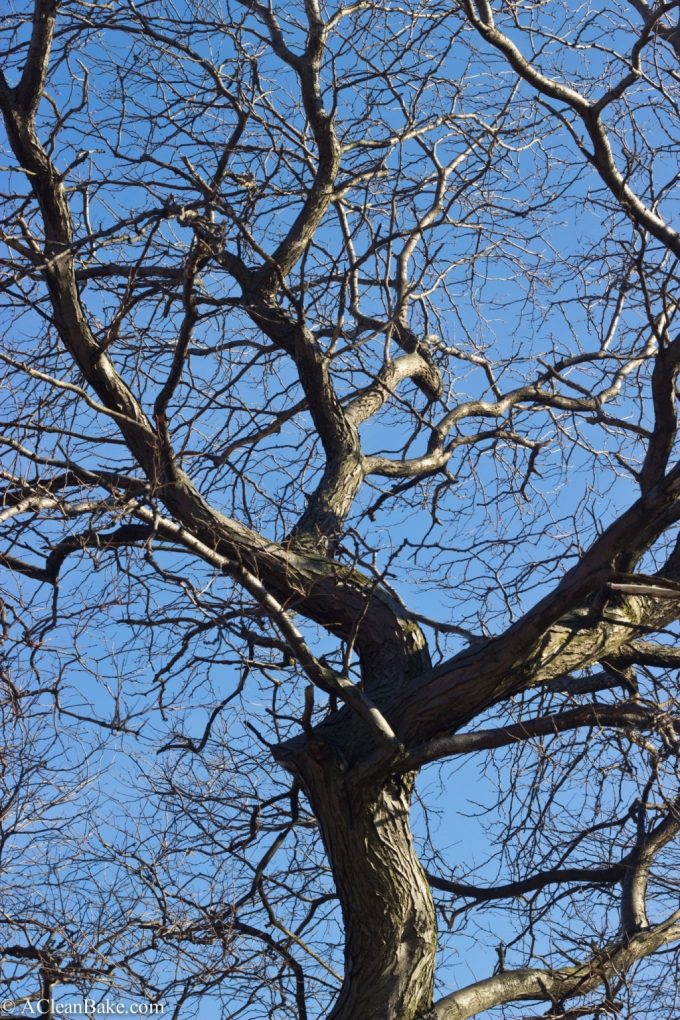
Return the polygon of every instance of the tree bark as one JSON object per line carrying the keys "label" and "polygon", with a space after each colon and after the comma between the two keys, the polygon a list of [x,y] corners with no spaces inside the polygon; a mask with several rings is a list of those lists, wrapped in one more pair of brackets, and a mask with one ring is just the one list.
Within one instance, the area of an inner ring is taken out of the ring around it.
{"label": "tree bark", "polygon": [[429,884],[414,849],[410,824],[410,806],[414,775],[393,776],[379,784],[355,788],[345,781],[342,763],[330,746],[311,743],[296,765],[316,815],[334,876],[346,930],[344,982],[328,1020],[413,1020],[431,1009],[437,940],[435,911]]}

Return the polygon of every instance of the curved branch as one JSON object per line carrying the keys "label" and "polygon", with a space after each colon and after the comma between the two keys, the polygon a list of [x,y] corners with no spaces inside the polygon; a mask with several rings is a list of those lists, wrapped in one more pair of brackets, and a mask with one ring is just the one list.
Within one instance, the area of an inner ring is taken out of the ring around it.
{"label": "curved branch", "polygon": [[680,940],[680,910],[664,922],[644,932],[606,944],[587,960],[575,966],[553,969],[522,968],[501,973],[455,992],[437,1002],[425,1020],[467,1020],[488,1009],[508,1002],[529,1001],[562,1002],[571,998],[584,995],[612,979],[623,974],[635,963],[665,946]]}
{"label": "curved branch", "polygon": [[616,663],[624,666],[633,664],[650,666],[662,668],[680,668],[680,650],[674,645],[666,645],[655,642],[642,640],[636,640],[622,646],[616,654],[615,659]]}
{"label": "curved branch", "polygon": [[[626,729],[630,728],[649,729],[654,727],[659,717],[659,712],[642,704],[630,702],[622,705],[590,704],[562,712],[529,719],[509,726],[458,734],[433,740],[422,746],[411,750],[403,765],[405,771],[445,757],[502,747],[540,736],[549,736],[583,727],[599,727],[608,726]],[[680,734],[680,720],[673,720],[673,726]]]}
{"label": "curved branch", "polygon": [[132,545],[139,545],[149,540],[154,534],[153,528],[147,525],[128,523],[110,532],[100,532],[89,530],[81,534],[67,537],[57,544],[47,557],[43,567],[27,563],[7,554],[0,552],[0,562],[9,568],[40,582],[56,585],[60,570],[65,560],[71,553],[91,548],[103,551],[108,549]]}
{"label": "curved branch", "polygon": [[480,902],[487,902],[500,899],[520,897],[530,892],[538,891],[549,885],[572,883],[595,885],[608,885],[620,882],[626,872],[626,865],[622,862],[608,867],[594,868],[567,868],[550,870],[538,873],[525,879],[490,887],[479,887],[446,879],[428,872],[427,877],[432,887],[451,894]]}
{"label": "curved branch", "polygon": [[[676,256],[680,256],[680,235],[646,205],[630,187],[617,166],[606,130],[600,118],[602,103],[609,100],[609,93],[596,103],[591,103],[575,89],[543,74],[526,58],[512,41],[496,27],[491,6],[488,0],[465,0],[465,9],[469,21],[487,42],[502,53],[516,74],[542,95],[565,104],[579,116],[593,146],[593,153],[582,151],[627,215],[636,223],[666,245]],[[647,25],[644,31],[646,37],[651,33]],[[631,73],[636,76],[635,67]]]}
{"label": "curved branch", "polygon": [[[639,630],[666,625],[680,616],[679,600],[618,593],[609,612],[605,587],[621,569],[638,559],[666,529],[680,518],[680,466],[676,466],[652,492],[635,503],[607,528],[551,592],[503,634],[482,645],[464,651],[413,683],[410,693],[402,697],[399,710],[405,737],[412,745],[460,727],[481,712],[515,693],[584,668],[616,654]],[[678,546],[658,577],[672,582],[678,575]]]}
{"label": "curved branch", "polygon": [[649,832],[644,832],[644,811],[639,818],[641,830],[637,845],[628,857],[626,871],[622,889],[621,906],[621,926],[623,931],[629,935],[649,927],[646,908],[646,897],[650,871],[655,856],[680,830],[680,795],[670,806],[669,812],[655,828]]}
{"label": "curved branch", "polygon": [[345,676],[339,674],[316,658],[285,609],[254,574],[241,563],[222,556],[206,546],[193,535],[175,522],[162,519],[147,507],[137,507],[135,513],[148,520],[151,529],[163,536],[177,542],[236,581],[253,597],[270,618],[300,665],[313,684],[324,692],[338,697],[367,723],[378,744],[393,751],[399,751],[401,746],[393,730],[378,707],[354,684]]}
{"label": "curved branch", "polygon": [[550,885],[573,883],[595,885],[610,885],[622,882],[622,930],[629,935],[648,927],[645,909],[646,888],[652,863],[655,856],[680,830],[680,798],[676,798],[668,813],[654,829],[642,835],[637,845],[616,864],[596,868],[578,867],[554,868],[531,875],[525,879],[489,887],[483,887],[446,879],[428,872],[428,879],[433,888],[479,902],[487,902],[499,899],[519,897],[531,892],[538,891]]}

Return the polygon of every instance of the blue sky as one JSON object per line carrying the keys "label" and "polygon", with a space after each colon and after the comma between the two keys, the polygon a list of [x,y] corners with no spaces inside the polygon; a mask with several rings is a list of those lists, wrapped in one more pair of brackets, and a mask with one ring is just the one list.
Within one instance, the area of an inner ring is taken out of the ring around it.
{"label": "blue sky", "polygon": [[[142,915],[159,910],[158,895],[142,884],[134,853],[160,859],[160,886],[176,899],[235,896],[266,843],[265,837],[228,866],[201,846],[201,823],[220,810],[225,828],[245,826],[255,795],[280,793],[286,781],[243,723],[252,717],[268,740],[278,736],[269,708],[273,689],[284,705],[279,726],[293,728],[301,715],[302,679],[278,667],[276,653],[262,670],[244,670],[237,641],[217,626],[191,637],[175,662],[183,634],[231,609],[237,598],[230,583],[175,553],[158,553],[153,574],[142,549],[117,560],[88,553],[67,561],[60,585],[61,620],[50,627],[52,606],[43,589],[26,580],[7,588],[19,611],[11,621],[20,683],[44,683],[32,706],[45,731],[34,733],[37,749],[50,746],[54,683],[62,681],[63,737],[58,764],[65,777],[80,772],[94,814],[79,821],[80,799],[46,809],[46,823],[19,836],[17,848],[42,875],[45,843],[70,875],[74,931],[90,910],[123,925],[124,903],[95,901],[95,889],[110,868]],[[429,238],[431,265],[414,258],[423,291],[443,265],[449,270],[444,296],[414,306],[412,324],[451,352],[448,405],[489,392],[484,370],[455,354],[461,349],[492,360],[504,390],[541,372],[547,360],[597,350],[611,324],[626,262],[598,248],[603,231],[625,249],[636,241],[624,217],[606,213],[596,173],[574,160],[571,140],[520,92],[504,153],[480,185],[470,184]],[[373,520],[367,511],[390,486],[378,477],[358,498],[343,555],[386,577],[408,606],[426,617],[490,633],[508,624],[549,590],[576,556],[637,494],[618,457],[636,464],[639,441],[617,425],[521,408],[511,423],[518,433],[542,444],[525,496],[519,487],[530,462],[526,448],[489,441],[462,447],[449,464],[450,478],[432,514],[432,494],[439,477],[404,496],[385,500]],[[191,138],[194,73],[161,48],[143,54],[127,34],[107,31],[75,37],[50,86],[58,107],[77,102],[89,68],[89,114],[75,112],[58,137],[54,162],[69,175],[77,233],[100,232],[96,248],[79,250],[92,264],[139,254],[152,240],[149,230],[114,240],[104,234],[119,218],[143,216],[171,201],[193,200],[182,155],[205,172],[232,127],[228,103],[214,103],[206,113],[201,139]],[[196,330],[189,372],[176,398],[176,440],[187,444],[184,462],[218,506],[277,538],[299,513],[322,468],[304,411],[253,450],[243,447],[219,470],[210,457],[267,415],[301,399],[292,368],[283,357],[253,363],[260,339],[246,315],[225,303],[237,290],[224,271],[212,267],[202,286],[226,304]],[[269,55],[259,59],[261,118],[234,165],[270,188],[255,215],[256,235],[269,251],[291,222],[311,164],[293,148],[303,120],[287,97],[293,76]],[[430,806],[432,839],[458,874],[492,858],[481,874],[491,882],[508,871],[509,856],[494,858],[493,837],[482,825],[509,754],[425,768],[417,789]],[[456,46],[449,54],[443,30],[431,36],[430,80],[419,100],[428,116],[446,102],[462,119],[435,131],[438,158],[449,159],[463,145],[465,117],[500,115],[513,79],[493,61],[466,75]],[[410,221],[431,201],[432,185],[416,188],[425,157],[414,141],[393,149],[371,194],[374,212],[348,212],[357,252],[369,251],[380,232]],[[112,357],[149,407],[170,356],[179,316],[164,295],[141,305],[129,317]],[[353,140],[397,128],[405,113],[395,96],[362,79],[352,32],[335,40],[335,72],[343,82],[337,121]],[[442,984],[485,976],[494,967],[497,941],[510,939],[510,921],[496,910],[444,948]],[[306,260],[311,326],[322,330],[337,317],[340,289],[323,279],[345,256],[337,218],[328,215]],[[69,451],[82,465],[111,467],[122,458],[115,428],[81,404],[74,413],[46,403],[43,421],[67,420],[75,433]],[[48,343],[33,295],[18,319],[16,290],[0,307],[8,346],[77,382],[68,358]],[[647,322],[643,300],[634,298],[625,306],[604,367],[573,365],[565,374],[573,390],[598,391],[616,359],[637,353]],[[423,451],[429,434],[394,403],[363,429],[364,451],[397,451],[413,431],[410,455]],[[383,337],[336,358],[340,395],[370,379],[381,356]],[[217,720],[205,764],[160,749],[180,735],[199,736],[214,707],[233,692],[234,699]],[[391,272],[386,248],[366,260],[363,313],[388,314],[390,288],[369,279]],[[202,785],[212,793],[193,820],[166,813],[149,789],[181,781],[187,804]],[[170,217],[153,232],[153,263],[178,264],[191,233]],[[228,35],[193,28],[193,44],[227,66],[238,58]],[[92,324],[102,331],[119,296],[89,284],[83,290]],[[670,174],[666,131],[652,107],[635,111],[639,127],[646,116],[659,150],[657,181]],[[632,377],[611,413],[634,424],[649,412]],[[394,66],[405,108],[420,86],[424,55]],[[64,521],[57,519],[26,538],[20,555],[40,554],[63,533]],[[521,796],[542,768],[540,744],[515,765]],[[576,816],[588,771],[585,765],[557,807]],[[20,645],[24,610],[44,630],[40,649]],[[108,722],[127,715],[128,735],[103,735],[86,721],[96,715]],[[461,639],[428,631],[436,655],[444,657],[461,647]],[[631,794],[638,775],[620,779],[603,811]],[[336,643],[304,625],[316,652],[336,655]],[[60,460],[64,446],[49,432],[40,439],[41,454]],[[219,777],[229,769],[242,775],[243,787],[222,791]],[[23,404],[8,387],[3,418],[10,419]],[[339,967],[338,930],[331,925],[329,960]],[[343,172],[356,171],[372,154],[359,148]],[[177,857],[165,852],[163,824],[178,842]],[[126,120],[116,120],[117,89],[125,89]],[[54,122],[54,109],[45,102],[41,116],[45,133]],[[586,68],[569,52],[565,72],[578,75]],[[426,834],[422,811],[415,807],[415,837]],[[87,207],[83,200],[85,182],[100,178]],[[215,1016],[215,1001],[206,995],[200,1016]],[[373,58],[389,63],[395,53],[374,46]],[[256,1020],[264,1007],[255,1002],[240,1015]],[[188,401],[202,401],[198,419],[186,414]],[[283,141],[276,156],[267,146],[278,130]],[[398,186],[399,209],[383,197]],[[594,51],[595,73],[601,76],[605,58]],[[4,171],[7,190],[16,186],[17,173]],[[486,249],[472,264],[481,230]],[[174,963],[159,960],[158,973],[166,976]],[[313,852],[303,831],[299,855]],[[477,431],[474,420],[461,426],[461,436]],[[217,347],[238,341],[241,347],[224,354]],[[282,846],[273,861],[299,851]],[[158,116],[170,95],[169,118]],[[251,35],[250,55],[263,46]],[[264,100],[279,108],[278,122]],[[141,623],[151,613],[153,632]]]}

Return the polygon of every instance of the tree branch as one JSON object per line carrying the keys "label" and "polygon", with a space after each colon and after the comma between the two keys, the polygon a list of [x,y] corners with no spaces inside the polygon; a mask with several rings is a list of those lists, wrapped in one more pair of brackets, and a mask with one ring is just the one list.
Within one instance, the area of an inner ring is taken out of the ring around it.
{"label": "tree branch", "polygon": [[680,939],[680,910],[664,922],[644,932],[606,944],[587,960],[575,966],[546,970],[527,968],[506,971],[455,992],[437,1002],[425,1020],[467,1020],[484,1011],[507,1002],[532,1001],[561,1002],[587,993],[614,978],[622,976],[632,965],[661,948]]}
{"label": "tree branch", "polygon": [[[658,712],[642,704],[632,702],[619,705],[593,704],[527,720],[505,727],[462,733],[434,740],[420,747],[412,748],[403,764],[405,771],[442,758],[496,748],[542,736],[549,736],[583,727],[600,727],[609,726],[626,729],[630,728],[649,729],[654,727],[659,717]],[[680,719],[672,721],[674,727],[680,734]]]}

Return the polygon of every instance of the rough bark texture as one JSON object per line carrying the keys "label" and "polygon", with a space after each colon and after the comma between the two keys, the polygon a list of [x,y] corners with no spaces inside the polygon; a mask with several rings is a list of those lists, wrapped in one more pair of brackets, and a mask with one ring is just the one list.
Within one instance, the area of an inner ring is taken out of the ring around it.
{"label": "rough bark texture", "polygon": [[393,776],[383,783],[356,789],[346,782],[333,753],[319,746],[315,755],[308,753],[299,768],[318,821],[334,875],[346,930],[344,983],[329,1020],[410,1020],[423,1014],[431,1006],[437,938],[436,919],[429,884],[414,850],[410,825],[410,807],[413,775]]}

